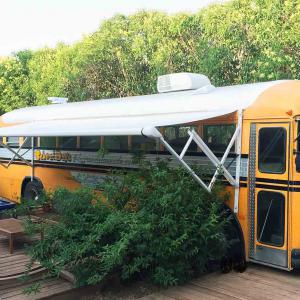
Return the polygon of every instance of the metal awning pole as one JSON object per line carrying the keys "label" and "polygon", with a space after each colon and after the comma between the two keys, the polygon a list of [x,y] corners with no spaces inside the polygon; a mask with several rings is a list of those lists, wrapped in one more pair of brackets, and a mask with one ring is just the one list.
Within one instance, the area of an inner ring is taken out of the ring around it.
{"label": "metal awning pole", "polygon": [[[21,145],[20,145],[17,151],[17,153],[18,155],[20,151],[25,143],[27,142],[28,138],[27,136]],[[14,154],[14,155],[11,159],[7,165],[7,167],[9,167],[16,157],[16,154]]]}
{"label": "metal awning pole", "polygon": [[240,172],[241,156],[242,136],[242,121],[243,115],[242,110],[239,110],[238,113],[238,127],[240,128],[239,133],[237,137],[236,146],[236,151],[237,155],[236,162],[236,172],[235,177],[236,183],[234,197],[234,213],[238,213],[239,205],[239,195],[240,183],[239,185],[240,179]]}
{"label": "metal awning pole", "polygon": [[[230,150],[235,142],[240,131],[240,127],[238,124],[237,127],[231,139],[221,160],[221,164],[224,165],[225,162],[230,151]],[[219,170],[217,169],[214,174],[213,179],[212,177],[211,181],[209,185],[209,187],[211,190],[215,182],[217,177],[219,174]]]}
{"label": "metal awning pole", "polygon": [[5,148],[11,152],[17,157],[21,160],[26,164],[29,166],[31,166],[31,163],[29,162],[25,159],[18,153],[12,149],[7,145],[0,141],[0,145]]}
{"label": "metal awning pole", "polygon": [[235,180],[229,172],[214,154],[209,148],[199,135],[193,130],[192,131],[188,131],[189,135],[193,135],[193,138],[196,143],[199,147],[206,155],[211,161],[215,166],[216,168],[221,170],[223,173],[224,177],[228,180],[230,184],[234,186],[236,185],[236,181]]}
{"label": "metal awning pole", "polygon": [[31,181],[33,181],[34,177],[34,137],[31,137],[31,144],[32,152],[31,167]]}
{"label": "metal awning pole", "polygon": [[[168,150],[182,165],[193,177],[207,192],[211,192],[211,191],[207,186],[192,169],[183,159],[180,155],[178,155],[176,151],[165,141],[163,137],[160,137],[159,139]],[[186,143],[190,144],[191,141],[190,140]],[[185,152],[187,150],[186,148]]]}

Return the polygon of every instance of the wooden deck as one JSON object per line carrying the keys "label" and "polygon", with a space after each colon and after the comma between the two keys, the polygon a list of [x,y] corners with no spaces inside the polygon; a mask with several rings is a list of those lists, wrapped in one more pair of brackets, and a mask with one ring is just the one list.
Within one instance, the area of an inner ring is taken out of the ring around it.
{"label": "wooden deck", "polygon": [[227,274],[215,273],[203,276],[185,285],[167,289],[158,293],[141,298],[141,300],[194,300],[198,299],[205,300],[251,300],[281,300],[283,299],[300,300],[300,273],[288,272],[257,265],[250,265],[244,273],[232,272]]}
{"label": "wooden deck", "polygon": [[[9,247],[8,240],[5,236],[0,236],[0,300],[28,300],[41,299],[61,294],[73,289],[74,287],[71,283],[63,279],[58,278],[43,280],[43,270],[38,263],[33,264],[34,270],[32,273],[28,282],[22,282],[19,278],[26,269],[26,268],[31,259],[24,253],[24,245],[31,242],[24,236],[16,238],[14,245],[14,253],[9,255]],[[41,286],[40,293],[28,295],[26,295],[22,292],[27,288],[33,284],[40,284]]]}
{"label": "wooden deck", "polygon": [[[171,288],[140,298],[142,300],[220,300],[227,300],[231,299],[236,300],[281,300],[283,299],[300,300],[300,273],[288,272],[257,265],[250,265],[244,273],[232,272],[228,274],[216,273],[205,275],[194,280],[185,285]],[[21,273],[25,271],[30,259],[24,252],[24,243],[30,242],[23,237],[16,239],[14,253],[9,255],[8,238],[0,236],[0,300],[30,300],[57,297],[57,299],[82,299],[82,294],[78,293],[70,282],[60,278],[42,280],[43,275],[38,263],[35,264],[36,272],[32,274],[30,281],[25,283],[17,279]],[[22,291],[34,283],[41,283],[41,292],[37,294],[25,295]]]}

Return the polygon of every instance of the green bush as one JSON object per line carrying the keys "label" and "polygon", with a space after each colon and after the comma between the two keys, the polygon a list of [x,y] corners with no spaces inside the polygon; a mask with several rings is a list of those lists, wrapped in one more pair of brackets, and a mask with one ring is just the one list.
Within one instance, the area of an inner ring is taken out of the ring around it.
{"label": "green bush", "polygon": [[149,278],[156,284],[167,286],[182,283],[205,271],[208,260],[221,258],[226,249],[226,240],[224,234],[224,226],[227,220],[220,213],[222,202],[225,196],[221,197],[218,188],[211,194],[206,193],[192,178],[181,169],[171,168],[166,163],[160,162],[156,165],[153,165],[123,174],[119,173],[111,175],[104,186],[103,195],[98,195],[91,190],[81,189],[72,192],[65,189],[58,189],[51,196],[53,208],[60,216],[60,223],[45,226],[45,238],[29,248],[29,252],[34,260],[38,260],[53,274],[57,274],[63,268],[70,270],[76,277],[78,285],[95,284],[101,282],[113,276],[117,276],[124,280],[131,280],[139,277]]}

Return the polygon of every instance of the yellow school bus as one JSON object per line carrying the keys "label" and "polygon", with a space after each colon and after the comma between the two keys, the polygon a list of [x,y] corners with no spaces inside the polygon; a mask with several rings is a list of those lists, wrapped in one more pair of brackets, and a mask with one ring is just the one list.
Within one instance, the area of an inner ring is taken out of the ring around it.
{"label": "yellow school bus", "polygon": [[[241,256],[246,260],[287,270],[300,267],[300,158],[300,80],[286,80],[221,87],[214,87],[206,76],[200,74],[179,73],[160,76],[157,83],[158,94],[117,99],[95,100],[76,103],[56,104],[19,109],[5,114],[0,119],[0,136],[2,136],[0,152],[0,197],[17,203],[24,197],[36,197],[43,190],[47,191],[62,186],[72,189],[82,186],[99,187],[110,170],[115,168],[132,169],[139,167],[132,161],[132,153],[142,150],[147,160],[154,161],[158,158],[172,158],[171,163],[182,166],[200,186],[210,192],[217,178],[221,178],[231,195],[229,205],[233,218],[232,222],[238,237],[239,253],[232,255]],[[192,170],[195,164],[207,167],[211,177],[210,183],[200,177]],[[99,149],[107,149],[104,155]]]}

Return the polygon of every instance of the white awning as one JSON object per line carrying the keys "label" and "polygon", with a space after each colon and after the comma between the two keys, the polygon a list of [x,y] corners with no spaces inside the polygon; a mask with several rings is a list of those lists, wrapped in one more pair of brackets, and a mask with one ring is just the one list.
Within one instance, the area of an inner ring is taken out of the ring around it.
{"label": "white awning", "polygon": [[1,118],[0,136],[78,136],[101,135],[140,135],[146,132],[153,132],[148,128],[186,123],[222,116],[250,106],[260,94],[270,87],[278,83],[278,81],[216,88],[204,93],[200,90],[132,97],[116,99],[98,100],[23,108],[4,114]]}

